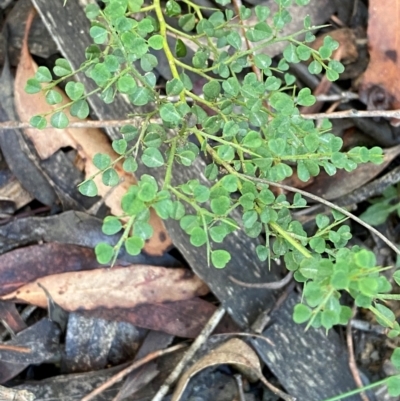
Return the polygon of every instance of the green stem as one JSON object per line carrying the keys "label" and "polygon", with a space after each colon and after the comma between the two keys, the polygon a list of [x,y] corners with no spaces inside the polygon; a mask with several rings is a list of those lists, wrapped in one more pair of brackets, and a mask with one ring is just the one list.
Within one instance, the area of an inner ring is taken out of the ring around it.
{"label": "green stem", "polygon": [[304,256],[307,258],[311,258],[312,256],[310,252],[302,245],[298,242],[287,232],[280,226],[274,222],[271,222],[267,224],[275,231],[288,242]]}
{"label": "green stem", "polygon": [[366,391],[374,388],[378,386],[385,385],[387,381],[390,378],[386,378],[384,379],[379,381],[363,387],[348,392],[322,401],[338,401],[343,399]]}
{"label": "green stem", "polygon": [[117,243],[114,247],[114,255],[110,266],[114,266],[116,260],[118,256],[119,252],[120,249],[128,237],[130,233],[132,227],[135,220],[136,216],[131,216],[126,224],[123,235],[121,237]]}
{"label": "green stem", "polygon": [[170,185],[172,178],[172,169],[173,167],[176,150],[177,145],[178,137],[174,137],[171,141],[170,153],[168,159],[167,163],[167,167],[163,188],[164,190],[168,188]]}
{"label": "green stem", "polygon": [[245,153],[247,153],[256,157],[263,157],[255,153],[248,149],[243,147],[240,145],[223,139],[223,138],[216,136],[208,134],[202,131],[192,127],[192,131],[204,137],[215,141],[223,144],[231,146],[236,149]]}
{"label": "green stem", "polygon": [[163,38],[163,50],[166,56],[171,72],[173,77],[179,79],[179,74],[177,70],[174,57],[170,49],[167,39],[167,27],[160,2],[160,0],[154,0],[154,6],[156,14],[160,27],[160,34]]}

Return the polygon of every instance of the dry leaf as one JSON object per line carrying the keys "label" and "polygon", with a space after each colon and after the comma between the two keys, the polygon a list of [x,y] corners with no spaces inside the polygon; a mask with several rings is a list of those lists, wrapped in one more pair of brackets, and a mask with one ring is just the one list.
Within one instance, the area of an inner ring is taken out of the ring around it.
{"label": "dry leaf", "polygon": [[400,74],[400,33],[399,29],[400,21],[400,0],[385,1],[377,0],[369,0],[369,7],[368,32],[368,41],[370,60],[368,67],[362,78],[359,92],[361,100],[372,110],[376,109],[383,110],[400,108],[400,81],[398,78]]}
{"label": "dry leaf", "polygon": [[[107,136],[99,129],[94,128],[76,129],[67,128],[62,130],[53,128],[42,130],[30,128],[23,131],[32,141],[40,157],[46,159],[62,147],[74,147],[84,162],[85,176],[90,177],[99,170],[93,165],[92,160],[95,154],[100,153],[109,155],[112,161],[119,157],[113,150]],[[15,80],[15,106],[21,121],[29,121],[32,116],[48,112],[59,106],[51,106],[46,103],[43,93],[32,95],[25,93],[25,86],[28,79],[34,76],[38,67],[30,55],[27,44],[27,39],[32,18],[32,12],[28,18],[20,61]],[[122,182],[110,192],[110,187],[104,185],[99,174],[95,179],[99,195],[105,198],[105,204],[110,208],[112,215],[119,216],[124,214],[121,205],[121,199],[131,185],[136,183],[134,176],[125,172],[122,167],[122,163],[118,162],[114,167]],[[154,235],[145,245],[144,250],[150,255],[161,255],[172,243],[160,218],[151,210],[150,223],[154,230]],[[63,91],[57,87],[53,88],[63,97],[63,105],[70,101]],[[67,113],[70,122],[80,120]]]}
{"label": "dry leaf", "polygon": [[256,381],[262,376],[261,367],[259,360],[253,349],[241,340],[235,338],[228,341],[219,347],[213,350],[198,361],[187,370],[181,377],[172,396],[171,401],[178,401],[182,395],[190,379],[191,378],[202,370],[208,367],[223,364],[230,364],[234,365],[236,369],[240,370],[250,381]]}
{"label": "dry leaf", "polygon": [[30,303],[46,309],[47,301],[45,292],[39,287],[38,283],[48,290],[55,302],[67,311],[88,310],[102,307],[107,308],[130,308],[142,304],[149,304],[186,300],[197,296],[206,295],[209,291],[205,283],[187,269],[170,269],[153,266],[134,265],[126,268],[119,267],[99,269],[88,271],[63,273],[45,277],[28,284],[9,294],[0,299]]}

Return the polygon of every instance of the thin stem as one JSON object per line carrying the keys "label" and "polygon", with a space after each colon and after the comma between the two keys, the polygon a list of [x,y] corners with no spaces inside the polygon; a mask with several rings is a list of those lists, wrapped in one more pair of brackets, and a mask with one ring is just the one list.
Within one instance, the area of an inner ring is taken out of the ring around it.
{"label": "thin stem", "polygon": [[324,401],[339,401],[351,396],[355,395],[360,393],[374,388],[383,385],[385,385],[388,379],[389,378],[385,378],[385,379],[379,381],[355,390],[327,399],[323,400]]}
{"label": "thin stem", "polygon": [[172,177],[172,170],[175,156],[178,138],[179,137],[174,137],[171,142],[170,152],[167,163],[167,167],[163,188],[164,190],[168,188],[170,185]]}

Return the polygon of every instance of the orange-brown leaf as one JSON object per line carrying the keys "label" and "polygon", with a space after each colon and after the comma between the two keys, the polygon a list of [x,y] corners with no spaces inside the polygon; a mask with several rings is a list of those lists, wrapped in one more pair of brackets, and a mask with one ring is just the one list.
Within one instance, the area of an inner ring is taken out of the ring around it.
{"label": "orange-brown leaf", "polygon": [[90,271],[76,272],[71,272],[47,276],[30,283],[7,295],[0,297],[4,300],[11,300],[33,304],[45,308],[47,304],[46,293],[38,286],[39,282],[51,295],[54,301],[67,311],[88,310],[102,307],[109,308],[130,308],[141,304],[170,302],[189,299],[198,296],[207,294],[209,290],[205,283],[186,269],[174,269],[152,266],[134,265],[126,268],[119,267],[98,269]]}

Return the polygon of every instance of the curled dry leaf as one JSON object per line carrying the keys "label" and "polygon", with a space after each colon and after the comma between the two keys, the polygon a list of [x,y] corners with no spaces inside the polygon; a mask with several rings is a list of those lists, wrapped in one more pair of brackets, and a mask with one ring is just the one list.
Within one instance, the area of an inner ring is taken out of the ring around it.
{"label": "curled dry leaf", "polygon": [[178,401],[181,397],[191,378],[202,370],[208,367],[223,364],[232,364],[246,376],[251,381],[256,381],[262,376],[261,367],[259,360],[253,349],[241,340],[234,338],[213,350],[199,360],[186,371],[181,377],[174,391],[171,401]]}
{"label": "curled dry leaf", "polygon": [[[100,153],[109,155],[112,161],[119,157],[113,150],[107,136],[98,128],[72,129],[67,127],[66,129],[59,129],[51,128],[44,130],[29,128],[24,130],[25,134],[31,139],[40,157],[46,159],[62,147],[71,147],[75,148],[83,161],[86,179],[98,171],[92,162],[94,155]],[[21,121],[29,121],[32,116],[49,112],[60,106],[66,104],[70,101],[63,91],[57,87],[53,89],[62,96],[63,100],[60,104],[53,106],[47,104],[43,92],[33,95],[25,93],[25,88],[27,80],[35,75],[38,67],[30,55],[27,44],[28,35],[33,16],[32,12],[27,21],[26,30],[21,53],[21,57],[18,67],[15,80],[15,106]],[[124,215],[121,206],[121,199],[131,185],[136,183],[134,176],[124,171],[120,161],[114,167],[121,179],[121,183],[110,192],[110,187],[104,185],[99,174],[95,179],[99,195],[104,197],[105,203],[110,209],[112,214],[116,216]],[[144,250],[151,255],[160,255],[171,245],[171,241],[160,218],[152,210],[150,222],[154,230],[154,235],[145,245]],[[67,113],[70,122],[79,121],[78,117],[74,117]]]}
{"label": "curled dry leaf", "polygon": [[260,380],[267,387],[285,401],[295,401],[295,399],[277,388],[268,382],[263,376],[259,359],[253,349],[243,341],[237,338],[233,338],[215,349],[199,360],[184,373],[179,380],[171,399],[171,401],[178,401],[181,397],[191,377],[192,377],[202,370],[208,367],[223,364],[228,364],[232,365],[251,381],[255,381]]}
{"label": "curled dry leaf", "polygon": [[205,283],[187,269],[170,269],[153,266],[134,265],[126,268],[116,267],[112,269],[105,268],[88,271],[63,273],[45,277],[28,284],[9,294],[0,299],[30,303],[45,308],[47,304],[46,293],[38,286],[39,282],[52,296],[55,302],[67,311],[89,310],[101,307],[108,308],[130,308],[141,304],[152,303],[150,304],[192,299],[196,296],[206,295],[209,290]]}

